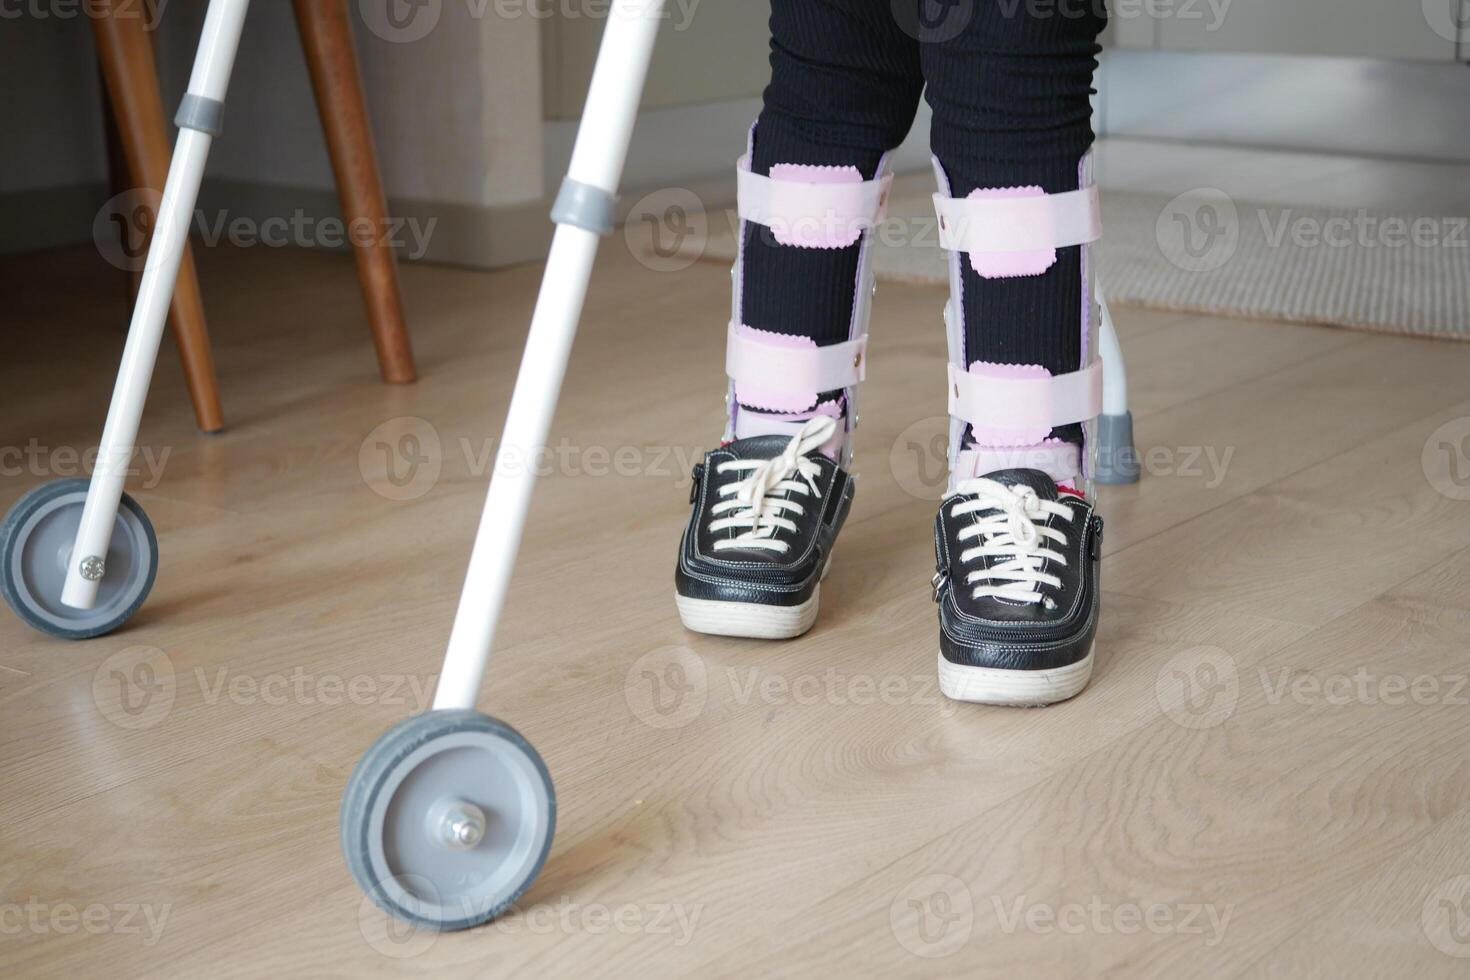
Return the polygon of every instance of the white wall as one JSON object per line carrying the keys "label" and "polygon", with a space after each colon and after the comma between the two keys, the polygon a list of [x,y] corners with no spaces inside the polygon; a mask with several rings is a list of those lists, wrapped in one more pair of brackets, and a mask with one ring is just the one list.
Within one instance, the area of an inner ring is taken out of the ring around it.
{"label": "white wall", "polygon": [[[768,79],[769,5],[765,0],[667,0],[659,41],[649,73],[642,104],[645,109],[693,105],[759,96]],[[567,13],[545,21],[543,44],[547,118],[567,120],[579,117],[601,35],[603,19],[583,15],[567,16],[592,5],[597,1],[564,2],[558,6]]]}
{"label": "white wall", "polygon": [[107,172],[98,80],[89,25],[79,18],[69,19],[24,17],[0,19],[0,91],[7,94],[0,102],[0,193],[19,193],[105,181]]}
{"label": "white wall", "polygon": [[[406,42],[385,41],[354,17],[366,92],[388,195],[458,205],[485,206],[538,200],[542,195],[539,22],[531,18],[474,17],[471,4],[445,3],[435,27],[421,38]],[[0,193],[97,183],[107,179],[101,93],[90,24],[83,17],[0,19],[0,83],[11,97],[0,101],[0,128],[6,152],[0,153]],[[225,136],[211,154],[208,176],[287,187],[330,189],[334,184],[290,4],[276,0],[252,5],[227,103]],[[154,39],[166,111],[170,116],[187,83],[205,4],[168,3]]]}

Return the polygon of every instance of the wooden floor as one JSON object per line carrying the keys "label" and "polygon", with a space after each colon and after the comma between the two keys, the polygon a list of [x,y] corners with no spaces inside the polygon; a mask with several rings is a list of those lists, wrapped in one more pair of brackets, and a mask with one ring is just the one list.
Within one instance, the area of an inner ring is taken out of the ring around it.
{"label": "wooden floor", "polygon": [[[1105,600],[1095,681],[1076,701],[1038,711],[947,704],[935,690],[936,621],[928,586],[943,393],[939,290],[880,287],[858,449],[859,492],[811,634],[780,645],[686,634],[673,612],[672,570],[691,461],[719,435],[727,270],[702,264],[675,274],[645,270],[615,238],[601,261],[554,433],[565,444],[540,486],[502,635],[480,706],[520,728],[548,759],[561,802],[557,843],[521,911],[490,927],[442,937],[393,929],[360,897],[337,850],[337,805],[350,768],[379,731],[425,705],[442,653],[539,272],[406,268],[403,283],[424,380],[406,389],[379,385],[348,258],[268,249],[206,251],[201,260],[231,429],[217,438],[195,434],[172,351],[161,363],[142,437],[154,463],[129,484],[159,529],[163,565],[146,608],[117,635],[75,645],[42,637],[0,614],[0,976],[907,976],[1465,976],[1470,947],[1470,519],[1470,346],[1302,327],[1118,310],[1147,475],[1137,487],[1106,490]],[[96,443],[126,318],[124,286],[82,251],[0,262],[3,328],[0,508]]]}

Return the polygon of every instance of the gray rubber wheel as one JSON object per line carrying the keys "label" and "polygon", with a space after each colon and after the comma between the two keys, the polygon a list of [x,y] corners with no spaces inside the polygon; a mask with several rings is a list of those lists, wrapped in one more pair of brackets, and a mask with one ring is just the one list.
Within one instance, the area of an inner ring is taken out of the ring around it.
{"label": "gray rubber wheel", "polygon": [[469,928],[492,920],[509,908],[535,880],[548,855],[555,830],[555,793],[547,768],[532,746],[508,724],[472,710],[437,710],[411,717],[385,732],[364,754],[349,779],[340,810],[340,838],[346,862],[357,884],[385,911],[407,921],[445,931]]}
{"label": "gray rubber wheel", "polygon": [[158,565],[158,545],[154,530],[141,506],[126,493],[122,496],[95,605],[86,611],[67,607],[60,598],[89,483],[87,478],[68,478],[43,484],[21,497],[0,524],[0,593],[18,616],[40,631],[68,639],[84,639],[111,633],[130,618],[145,600],[154,583]]}

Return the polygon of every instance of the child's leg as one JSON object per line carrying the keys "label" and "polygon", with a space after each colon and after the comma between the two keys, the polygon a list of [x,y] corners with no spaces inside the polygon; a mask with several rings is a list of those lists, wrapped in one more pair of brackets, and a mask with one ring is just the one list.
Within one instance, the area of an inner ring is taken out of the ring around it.
{"label": "child's leg", "polygon": [[[749,166],[754,174],[789,182],[858,183],[878,179],[886,153],[901,142],[911,126],[923,86],[917,42],[901,30],[885,0],[772,0],[771,81],[764,94],[764,106],[753,132]],[[806,343],[826,346],[850,341],[859,330],[862,252],[868,234],[837,234],[825,238],[786,233],[777,221],[767,225],[749,219],[742,224],[742,251],[737,271],[736,324],[755,330],[806,338]],[[742,385],[737,378],[736,436],[767,430],[759,418],[740,425],[741,406],[765,414],[778,409],[787,419],[810,413],[815,403],[793,412],[794,402],[763,403],[756,385]],[[845,412],[840,392],[820,392],[818,400]]]}
{"label": "child's leg", "polygon": [[941,183],[941,240],[951,250],[949,399],[953,431],[951,484],[937,517],[935,594],[941,624],[939,670],[942,691],[959,700],[1004,704],[1046,704],[1079,694],[1091,676],[1099,603],[1098,573],[1102,524],[1088,495],[1084,424],[1100,411],[1101,392],[1088,245],[1101,234],[1088,154],[1092,141],[1089,100],[1098,34],[1106,21],[1098,0],[1061,0],[1041,11],[1024,4],[973,4],[966,29],[950,39],[920,46],[935,118],[932,142]]}
{"label": "child's leg", "polygon": [[[950,197],[1041,192],[1054,195],[1077,190],[1091,179],[1083,175],[1083,161],[1093,143],[1090,102],[1098,36],[1107,20],[1100,0],[1060,0],[1056,5],[1028,13],[1029,4],[973,4],[966,28],[952,39],[922,45],[922,62],[934,115],[931,145]],[[1087,323],[1082,322],[1088,272],[1084,267],[1085,245],[1055,248],[1055,262],[1046,269],[1002,254],[961,261],[956,301],[963,318],[964,364],[1038,365],[1054,375],[1076,371],[1083,363]],[[1081,444],[1080,425],[1060,426],[1052,435],[1072,444]],[[970,431],[966,444],[976,444]]]}
{"label": "child's leg", "polygon": [[917,42],[898,27],[888,0],[772,0],[772,79],[738,179],[742,227],[726,362],[732,385],[727,440],[695,469],[691,519],[684,533],[676,575],[676,603],[685,626],[702,633],[773,638],[796,636],[808,629],[816,616],[820,583],[855,492],[847,473],[853,392],[866,370],[866,324],[871,273],[864,255],[885,200],[884,155],[902,141],[912,122],[923,85]]}

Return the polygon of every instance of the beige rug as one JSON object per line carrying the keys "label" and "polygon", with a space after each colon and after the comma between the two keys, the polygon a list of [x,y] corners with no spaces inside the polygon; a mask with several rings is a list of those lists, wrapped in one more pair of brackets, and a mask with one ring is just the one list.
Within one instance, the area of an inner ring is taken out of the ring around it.
{"label": "beige rug", "polygon": [[[1102,196],[1106,234],[1100,249],[1103,284],[1110,302],[1194,313],[1311,323],[1420,336],[1470,339],[1470,231],[1466,217],[1266,205],[1231,200],[1224,192],[1204,190],[1178,197],[1105,191]],[[875,248],[874,267],[881,280],[947,284],[946,254],[938,247],[928,179],[910,175],[899,180]],[[727,262],[735,258],[735,215],[727,211],[696,222],[677,250],[685,257]]]}

